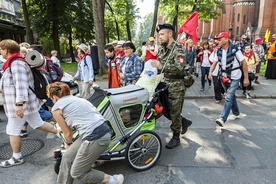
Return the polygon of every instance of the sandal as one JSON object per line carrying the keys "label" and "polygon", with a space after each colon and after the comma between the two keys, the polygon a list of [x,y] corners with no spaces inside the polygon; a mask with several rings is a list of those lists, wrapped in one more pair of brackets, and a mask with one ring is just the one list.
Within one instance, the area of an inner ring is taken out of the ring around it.
{"label": "sandal", "polygon": [[22,157],[17,159],[16,160],[13,156],[11,159],[4,161],[0,163],[0,167],[7,168],[13,166],[19,165],[24,163],[24,161]]}

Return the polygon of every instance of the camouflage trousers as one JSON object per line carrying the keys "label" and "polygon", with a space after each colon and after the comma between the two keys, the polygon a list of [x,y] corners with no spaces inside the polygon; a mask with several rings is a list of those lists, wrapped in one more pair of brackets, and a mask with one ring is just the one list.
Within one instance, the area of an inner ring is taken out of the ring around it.
{"label": "camouflage trousers", "polygon": [[186,90],[183,80],[175,79],[166,79],[166,77],[164,82],[169,86],[168,92],[169,92],[168,100],[169,112],[164,114],[164,116],[170,120],[171,120],[171,124],[170,127],[173,133],[179,133],[181,132],[182,122],[182,109],[183,107],[185,94]]}

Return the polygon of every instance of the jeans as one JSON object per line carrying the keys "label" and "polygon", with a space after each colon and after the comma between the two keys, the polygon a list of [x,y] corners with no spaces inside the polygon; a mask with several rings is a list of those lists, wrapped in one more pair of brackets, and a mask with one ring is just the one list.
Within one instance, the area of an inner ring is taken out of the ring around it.
{"label": "jeans", "polygon": [[205,77],[206,75],[208,80],[209,86],[211,86],[211,80],[208,79],[208,75],[209,73],[210,67],[202,67],[201,65],[201,85],[204,90],[205,86]]}
{"label": "jeans", "polygon": [[230,86],[228,83],[226,87],[227,87],[225,101],[224,107],[222,112],[220,116],[220,118],[224,121],[222,122],[226,122],[227,119],[231,109],[232,111],[232,113],[237,116],[238,115],[240,114],[238,106],[236,99],[235,93],[239,85],[240,79],[236,80],[231,80]]}

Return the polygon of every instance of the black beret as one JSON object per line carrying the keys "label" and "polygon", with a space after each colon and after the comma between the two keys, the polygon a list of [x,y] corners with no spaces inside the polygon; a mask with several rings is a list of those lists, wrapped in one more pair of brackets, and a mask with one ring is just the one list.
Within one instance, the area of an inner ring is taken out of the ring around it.
{"label": "black beret", "polygon": [[169,29],[173,31],[175,31],[174,27],[172,26],[174,25],[168,24],[159,24],[158,26],[157,24],[156,31],[158,32],[163,29]]}

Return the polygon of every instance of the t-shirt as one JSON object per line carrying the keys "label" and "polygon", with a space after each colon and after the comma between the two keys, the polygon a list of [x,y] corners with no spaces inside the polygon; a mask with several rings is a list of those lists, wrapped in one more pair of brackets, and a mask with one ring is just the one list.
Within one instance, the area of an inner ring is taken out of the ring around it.
{"label": "t-shirt", "polygon": [[52,56],[51,59],[52,60],[54,64],[57,64],[60,68],[60,61],[56,56]]}
{"label": "t-shirt", "polygon": [[203,50],[203,60],[201,66],[204,67],[210,67],[209,57],[208,52],[209,54],[209,50]]}
{"label": "t-shirt", "polygon": [[[242,54],[241,50],[238,50],[235,54],[233,65],[232,69],[239,67],[240,67],[240,62],[244,59],[244,55]],[[240,69],[236,69],[236,70],[231,71],[231,79],[236,80],[240,79],[242,74],[241,70]],[[226,68],[226,62],[227,50],[222,49],[222,53],[221,66],[224,71]],[[217,54],[214,54],[213,61],[218,62],[218,58]],[[224,73],[221,74],[224,75]]]}
{"label": "t-shirt", "polygon": [[79,131],[79,135],[80,135],[82,139],[91,134],[94,130],[94,129],[98,127],[105,122],[104,118],[90,102],[85,99],[69,95],[70,96],[65,96],[61,98],[56,102],[52,108],[52,112],[59,109],[62,111],[66,124],[71,128],[75,128]]}

